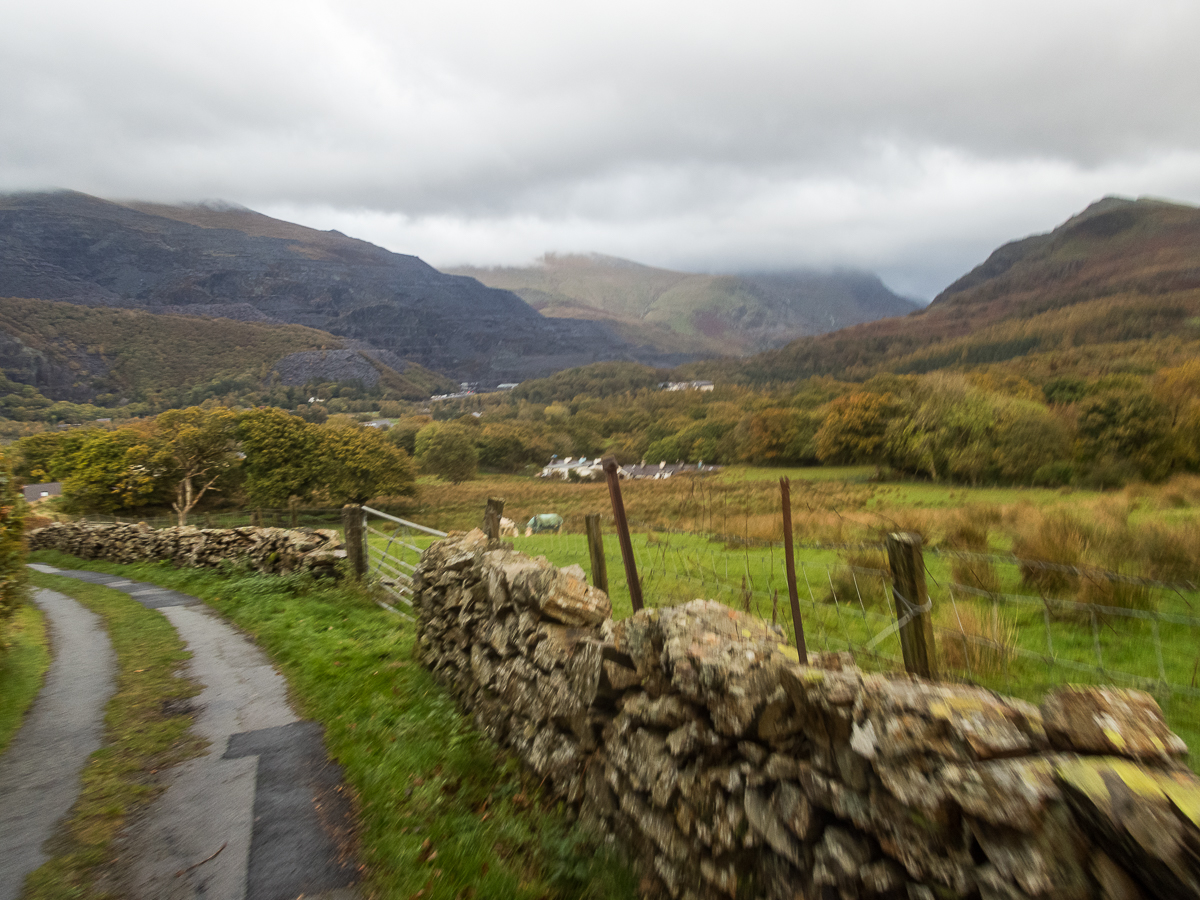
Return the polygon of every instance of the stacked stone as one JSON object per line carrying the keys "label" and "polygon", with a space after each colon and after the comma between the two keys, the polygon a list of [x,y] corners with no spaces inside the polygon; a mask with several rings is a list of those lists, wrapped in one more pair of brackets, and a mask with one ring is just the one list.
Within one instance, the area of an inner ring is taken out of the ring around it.
{"label": "stacked stone", "polygon": [[611,607],[607,594],[587,585],[581,567],[558,569],[543,557],[532,559],[488,538],[478,529],[466,534],[454,534],[426,550],[414,579],[420,651],[423,663],[459,697],[464,707],[473,713],[477,726],[495,741],[512,747],[558,794],[576,803],[582,798],[582,761],[596,748],[599,732],[613,712],[600,696],[600,663]]}
{"label": "stacked stone", "polygon": [[174,527],[154,530],[144,524],[126,525],[56,523],[29,533],[29,549],[56,549],[84,559],[101,559],[113,562],[168,561],[186,567],[216,567],[225,562],[237,563],[263,573],[282,574],[298,571],[311,571],[318,574],[335,574],[338,561],[347,557],[340,535],[335,530],[248,527],[229,529],[202,529],[191,527]]}
{"label": "stacked stone", "polygon": [[982,689],[860,672],[846,654],[810,655],[805,666],[772,628],[710,600],[638,613],[616,624],[601,620],[608,603],[569,572],[489,544],[481,531],[441,542],[427,551],[419,571],[417,596],[424,662],[458,692],[488,735],[514,748],[599,833],[616,837],[665,896],[933,900],[937,898],[1117,900],[1200,896],[1200,783],[1182,764],[1188,749],[1166,726],[1154,699],[1138,691],[1074,687],[1056,691],[1039,707]]}

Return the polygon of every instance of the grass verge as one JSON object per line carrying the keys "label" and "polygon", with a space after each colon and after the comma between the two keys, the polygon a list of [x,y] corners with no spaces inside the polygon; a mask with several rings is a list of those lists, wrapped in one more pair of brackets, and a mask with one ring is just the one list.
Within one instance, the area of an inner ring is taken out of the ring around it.
{"label": "grass verge", "polygon": [[177,702],[198,693],[198,686],[175,672],[188,655],[173,628],[161,614],[148,610],[121,592],[59,576],[31,573],[31,582],[38,587],[49,588],[72,597],[104,619],[118,664],[116,691],[106,707],[104,744],[89,759],[83,771],[80,795],[54,845],[55,856],[29,876],[22,898],[92,898],[109,896],[114,864],[112,843],[132,811],[152,800],[162,789],[154,773],[199,753],[204,745],[189,734],[192,715],[172,711]]}
{"label": "grass verge", "polygon": [[44,617],[40,610],[31,603],[25,603],[6,625],[7,649],[0,649],[0,754],[2,754],[19,727],[26,711],[39,691],[50,660]]}
{"label": "grass verge", "polygon": [[285,674],[302,713],[326,725],[326,745],[357,795],[362,853],[370,897],[402,900],[440,898],[635,897],[637,885],[630,871],[573,826],[562,808],[545,798],[520,765],[478,734],[456,708],[453,699],[414,659],[415,626],[378,608],[365,592],[300,576],[263,576],[235,570],[176,569],[164,564],[121,565],[76,559],[53,551],[33,553],[34,560],[66,568],[86,568],[155,583],[199,596],[255,638]]}

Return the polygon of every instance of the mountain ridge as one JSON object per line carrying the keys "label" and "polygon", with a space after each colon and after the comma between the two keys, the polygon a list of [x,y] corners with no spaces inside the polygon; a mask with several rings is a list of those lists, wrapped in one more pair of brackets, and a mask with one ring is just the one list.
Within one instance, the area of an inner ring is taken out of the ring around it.
{"label": "mountain ridge", "polygon": [[489,288],[470,278],[444,274],[414,256],[399,254],[338,233],[317,231],[230,205],[170,206],[133,201],[113,202],[72,191],[0,195],[0,295],[160,311],[194,306],[210,314],[213,306],[248,304],[270,319],[316,328],[402,357],[460,380],[513,381],[603,359],[626,359],[671,366],[696,354],[668,353],[619,335],[604,323],[547,319],[511,292]]}
{"label": "mountain ridge", "polygon": [[635,328],[654,329],[655,335],[674,334],[713,354],[743,354],[784,344],[798,335],[819,333],[886,315],[906,314],[919,308],[919,304],[893,293],[872,273],[847,269],[705,274],[673,271],[601,254],[547,254],[531,267],[454,267],[447,271],[473,277],[490,286],[512,290],[545,315],[575,318],[605,318]]}

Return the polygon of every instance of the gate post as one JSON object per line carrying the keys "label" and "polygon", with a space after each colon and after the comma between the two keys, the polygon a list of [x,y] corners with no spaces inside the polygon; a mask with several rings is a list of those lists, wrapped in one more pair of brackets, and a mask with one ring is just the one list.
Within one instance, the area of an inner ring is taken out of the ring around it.
{"label": "gate post", "polygon": [[893,581],[893,588],[900,639],[906,671],[930,679],[936,678],[935,646],[932,626],[931,605],[926,586],[921,537],[912,533],[892,533],[885,539]]}
{"label": "gate post", "polygon": [[585,515],[585,526],[589,549],[592,573],[592,585],[608,594],[608,581],[599,514],[593,513]]}
{"label": "gate post", "polygon": [[367,548],[363,507],[356,505],[345,505],[342,510],[342,519],[345,535],[345,542],[347,553],[355,580],[361,580],[365,577],[367,570]]}
{"label": "gate post", "polygon": [[483,520],[482,529],[490,540],[497,540],[500,536],[500,523],[503,513],[505,502],[503,498],[494,498],[488,498]]}

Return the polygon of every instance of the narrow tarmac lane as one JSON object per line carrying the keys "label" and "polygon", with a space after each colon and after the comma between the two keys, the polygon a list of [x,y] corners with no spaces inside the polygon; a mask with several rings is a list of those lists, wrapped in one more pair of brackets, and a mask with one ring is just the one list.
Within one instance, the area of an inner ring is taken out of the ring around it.
{"label": "narrow tarmac lane", "polygon": [[129,861],[127,891],[133,900],[291,900],[303,894],[306,898],[352,898],[358,871],[352,852],[353,821],[351,805],[341,785],[341,770],[327,758],[319,724],[301,721],[286,699],[287,684],[255,645],[196,598],[152,585],[99,573],[34,566],[38,569],[118,589],[167,617],[193,654],[186,673],[205,687],[192,702],[196,710],[195,732],[210,742],[207,754],[171,769],[168,788],[121,838],[120,855]]}
{"label": "narrow tarmac lane", "polygon": [[101,746],[104,708],[115,689],[116,660],[101,618],[70,598],[50,590],[36,590],[32,599],[47,615],[53,657],[43,685],[21,727],[0,759],[0,900],[16,900],[27,875],[49,859],[42,847],[72,806],[80,790],[80,773],[89,755]]}

